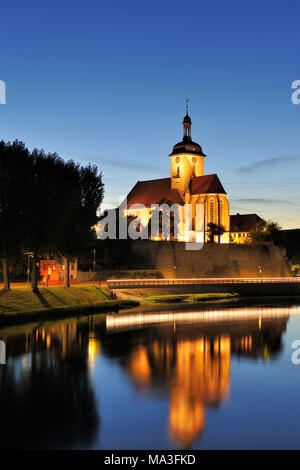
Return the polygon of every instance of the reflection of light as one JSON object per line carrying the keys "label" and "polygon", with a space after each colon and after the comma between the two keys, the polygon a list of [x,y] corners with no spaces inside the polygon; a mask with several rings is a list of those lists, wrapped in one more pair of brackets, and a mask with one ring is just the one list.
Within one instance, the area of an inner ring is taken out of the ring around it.
{"label": "reflection of light", "polygon": [[94,338],[90,338],[89,340],[88,349],[88,358],[89,362],[93,362],[96,356],[99,354],[100,350],[100,345],[98,341]]}
{"label": "reflection of light", "polygon": [[151,376],[151,371],[147,353],[145,347],[141,346],[133,355],[130,361],[129,366],[129,371],[134,378],[138,381],[140,385],[144,385],[148,384]]}
{"label": "reflection of light", "polygon": [[[177,361],[172,380],[170,403],[169,426],[170,435],[178,442],[180,446],[189,447],[194,439],[203,431],[205,420],[205,406],[219,402],[227,396],[229,390],[231,349],[230,337],[221,335],[210,340],[202,337],[195,340],[185,340],[177,342],[176,351],[176,357]],[[215,353],[211,354],[211,344]]]}
{"label": "reflection of light", "polygon": [[259,325],[261,325],[261,318],[283,317],[287,317],[291,314],[300,313],[300,307],[295,307],[280,308],[266,307],[257,308],[255,307],[246,308],[222,309],[200,311],[167,312],[153,313],[142,313],[110,315],[106,315],[106,326],[107,330],[112,330],[134,328],[165,323],[195,323],[208,322],[212,323],[221,321],[238,320],[245,320],[259,317],[260,321]]}
{"label": "reflection of light", "polygon": [[183,447],[188,447],[196,436],[203,430],[205,419],[204,406],[202,402],[192,397],[190,397],[179,388],[172,391],[170,406],[170,410],[169,423],[171,436]]}

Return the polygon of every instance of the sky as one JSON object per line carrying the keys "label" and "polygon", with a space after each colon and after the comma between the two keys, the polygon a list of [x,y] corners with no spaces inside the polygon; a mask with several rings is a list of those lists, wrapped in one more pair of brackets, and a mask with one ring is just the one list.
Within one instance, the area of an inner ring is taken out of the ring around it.
{"label": "sky", "polygon": [[265,218],[278,221],[283,228],[300,228],[300,106],[292,103],[292,82],[300,79],[300,4],[296,1],[195,1],[160,0],[136,1],[69,0],[12,1],[1,4],[0,50],[0,79],[6,83],[6,104],[0,104],[0,140],[23,140],[29,149],[42,148],[47,152],[56,152],[66,160],[71,158],[82,164],[95,163],[103,174],[105,186],[104,207],[116,206],[137,181],[170,176],[170,160],[168,156],[175,144],[182,139],[182,122],[185,112],[185,99],[190,98],[190,115],[192,119],[192,138],[201,145],[205,154],[205,174],[217,173],[228,195],[231,213],[256,213]]}

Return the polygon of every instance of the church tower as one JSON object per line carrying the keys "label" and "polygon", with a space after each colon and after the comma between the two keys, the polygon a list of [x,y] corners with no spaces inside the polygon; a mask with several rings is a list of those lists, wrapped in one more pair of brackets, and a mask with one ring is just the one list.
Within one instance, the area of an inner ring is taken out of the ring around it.
{"label": "church tower", "polygon": [[169,155],[171,159],[171,189],[177,189],[181,195],[184,195],[192,178],[196,176],[204,176],[204,159],[206,155],[204,154],[200,145],[192,141],[191,134],[191,128],[192,122],[188,112],[188,101],[187,99],[186,110],[186,114],[183,120],[183,140],[175,145],[171,154]]}

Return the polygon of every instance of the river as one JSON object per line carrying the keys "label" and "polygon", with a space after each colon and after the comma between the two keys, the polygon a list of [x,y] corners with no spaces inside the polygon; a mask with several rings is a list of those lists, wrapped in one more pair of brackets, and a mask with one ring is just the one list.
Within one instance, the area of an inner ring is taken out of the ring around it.
{"label": "river", "polygon": [[273,305],[257,306],[208,307],[204,310],[193,306],[189,311],[172,307],[167,311],[113,313],[12,326],[0,330],[0,338],[6,345],[6,364],[0,365],[0,448],[51,449],[299,449],[300,395],[300,366],[296,350],[292,348],[293,342],[300,339],[300,305]]}

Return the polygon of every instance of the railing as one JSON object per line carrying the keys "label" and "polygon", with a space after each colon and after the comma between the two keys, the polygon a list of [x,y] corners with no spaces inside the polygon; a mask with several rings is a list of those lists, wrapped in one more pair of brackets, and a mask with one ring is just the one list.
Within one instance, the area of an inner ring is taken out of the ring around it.
{"label": "railing", "polygon": [[295,277],[271,278],[264,278],[261,277],[257,278],[204,278],[182,279],[135,279],[107,280],[108,286],[112,289],[119,289],[131,287],[139,288],[144,287],[155,287],[183,285],[209,285],[238,284],[259,284],[263,283],[267,284],[286,283],[300,283],[300,278]]}

